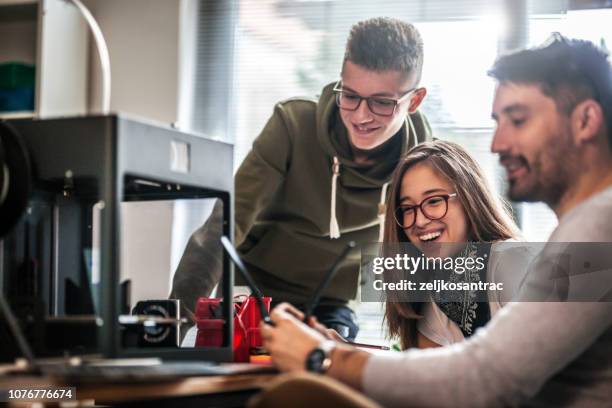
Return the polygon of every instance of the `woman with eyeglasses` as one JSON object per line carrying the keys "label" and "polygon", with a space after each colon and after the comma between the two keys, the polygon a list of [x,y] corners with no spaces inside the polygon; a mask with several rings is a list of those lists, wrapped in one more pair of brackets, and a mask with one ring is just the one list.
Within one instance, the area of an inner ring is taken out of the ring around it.
{"label": "woman with eyeglasses", "polygon": [[[473,268],[454,273],[447,273],[446,277],[458,282],[479,280],[512,281],[516,286],[521,276],[511,276],[520,265],[510,265],[518,259],[525,260],[529,254],[517,256],[516,251],[503,251],[503,258],[498,255],[495,243],[517,239],[520,233],[511,218],[507,207],[490,189],[481,168],[464,148],[455,143],[439,140],[420,144],[410,150],[397,167],[393,177],[387,209],[384,242],[390,244],[409,242],[426,255],[429,247],[444,251],[453,246],[444,243],[462,243],[460,252],[451,254],[455,256],[480,256],[487,261],[484,269]],[[452,344],[472,335],[478,327],[484,326],[490,318],[505,302],[497,294],[491,296],[488,303],[468,291],[443,291],[431,291],[431,302],[386,301],[385,319],[391,336],[400,338],[402,349],[413,347],[425,348]],[[475,245],[476,241],[494,245]],[[507,293],[512,292],[508,286]]]}

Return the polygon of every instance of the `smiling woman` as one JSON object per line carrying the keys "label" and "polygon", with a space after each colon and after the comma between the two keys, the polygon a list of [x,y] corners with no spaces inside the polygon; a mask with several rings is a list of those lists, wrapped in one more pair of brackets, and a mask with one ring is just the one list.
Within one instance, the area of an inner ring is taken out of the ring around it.
{"label": "smiling woman", "polygon": [[[387,208],[384,243],[410,242],[423,252],[431,242],[441,243],[496,242],[519,238],[518,229],[511,219],[508,209],[492,192],[480,167],[464,148],[452,142],[436,141],[423,143],[411,149],[400,163],[394,174]],[[480,326],[486,324],[492,314],[503,305],[471,302],[454,303],[432,298],[433,303],[401,302],[387,301],[385,315],[390,334],[399,336],[404,349],[411,347],[428,347],[453,343],[471,335]],[[500,263],[491,258],[488,265],[497,265]]]}

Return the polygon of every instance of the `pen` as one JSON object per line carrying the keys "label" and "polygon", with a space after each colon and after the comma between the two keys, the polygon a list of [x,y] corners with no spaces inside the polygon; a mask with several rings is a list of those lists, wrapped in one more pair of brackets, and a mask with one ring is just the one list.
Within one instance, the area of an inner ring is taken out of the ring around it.
{"label": "pen", "polygon": [[382,350],[390,350],[390,347],[386,346],[376,345],[368,344],[353,342],[347,342],[349,345],[357,347],[373,349]]}

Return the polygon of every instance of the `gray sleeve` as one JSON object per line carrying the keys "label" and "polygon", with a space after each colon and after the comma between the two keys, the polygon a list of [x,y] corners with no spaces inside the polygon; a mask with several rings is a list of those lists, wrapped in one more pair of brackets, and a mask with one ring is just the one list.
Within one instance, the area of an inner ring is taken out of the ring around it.
{"label": "gray sleeve", "polygon": [[[194,316],[197,300],[201,297],[209,297],[214,288],[221,280],[223,271],[222,256],[222,247],[219,239],[223,230],[223,206],[221,200],[217,200],[207,221],[191,235],[173,278],[172,287],[169,298],[181,300],[181,317],[187,318],[190,324],[195,324]],[[181,339],[185,334],[190,325],[181,325]]]}
{"label": "gray sleeve", "polygon": [[[485,328],[481,329],[467,341],[442,348],[423,350],[412,350],[396,356],[374,356],[369,359],[362,378],[365,393],[386,406],[404,406],[408,404],[426,407],[481,407],[514,406],[535,395],[545,382],[590,346],[612,324],[612,303],[513,303],[500,311]],[[568,329],[568,322],[572,322],[572,327]]]}
{"label": "gray sleeve", "polygon": [[503,291],[491,291],[489,294],[489,300],[493,302],[499,307],[516,300],[520,289],[529,269],[530,265],[541,249],[543,244],[536,243],[514,242],[507,241],[493,244],[490,253],[490,258],[487,273],[487,282],[503,283]]}

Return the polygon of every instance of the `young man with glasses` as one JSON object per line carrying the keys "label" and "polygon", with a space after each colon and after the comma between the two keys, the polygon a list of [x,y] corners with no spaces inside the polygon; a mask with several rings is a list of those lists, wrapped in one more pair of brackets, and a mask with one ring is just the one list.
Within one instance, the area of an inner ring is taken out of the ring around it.
{"label": "young man with glasses", "polygon": [[[324,88],[318,100],[292,99],[277,104],[272,115],[236,174],[235,185],[236,244],[241,255],[263,293],[275,302],[288,301],[302,308],[348,242],[373,242],[379,240],[387,184],[402,154],[415,144],[430,138],[427,120],[416,110],[427,93],[419,84],[423,60],[423,45],[420,35],[412,25],[391,18],[375,18],[355,24],[348,38],[340,80]],[[355,297],[358,284],[359,258],[352,255],[339,271],[324,295],[322,303],[313,313],[320,321],[351,340],[355,338],[358,328],[347,302]]]}
{"label": "young man with glasses", "polygon": [[[612,242],[612,90],[612,68],[605,53],[588,42],[555,36],[547,46],[522,51],[500,58],[490,73],[498,82],[492,115],[497,124],[492,145],[507,173],[510,198],[525,201],[544,201],[557,215],[559,223],[528,275],[517,300],[527,300],[509,305],[471,338],[450,348],[408,352],[394,355],[372,355],[340,343],[332,343],[320,332],[310,328],[295,318],[297,312],[288,305],[279,306],[270,316],[277,326],[262,327],[262,335],[276,365],[285,371],[305,371],[307,357],[319,349],[326,360],[327,374],[365,393],[385,406],[488,407],[507,406],[556,407],[611,407],[612,390],[612,294],[610,246]],[[314,387],[307,395],[323,395],[320,389],[337,389],[310,383]],[[356,406],[375,406],[361,401]],[[284,346],[290,338],[291,348]]]}

